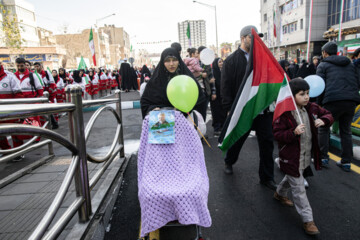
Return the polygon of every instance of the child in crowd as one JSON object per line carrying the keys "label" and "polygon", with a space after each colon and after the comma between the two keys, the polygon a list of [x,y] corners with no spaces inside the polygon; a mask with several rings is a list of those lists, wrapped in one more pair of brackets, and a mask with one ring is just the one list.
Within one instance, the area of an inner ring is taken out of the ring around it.
{"label": "child in crowd", "polygon": [[190,48],[187,50],[189,54],[189,57],[184,59],[184,62],[188,68],[193,74],[195,78],[199,78],[203,70],[200,65],[198,57],[197,49],[195,48]]}
{"label": "child in crowd", "polygon": [[[304,175],[312,175],[310,166],[312,154],[313,153],[315,169],[320,171],[321,167],[320,151],[318,145],[317,128],[324,125],[329,126],[333,123],[333,118],[330,112],[314,103],[309,102],[309,86],[307,82],[301,78],[292,79],[289,84],[297,106],[298,111],[287,111],[274,121],[273,126],[274,137],[278,142],[280,168],[285,174],[285,176],[277,188],[274,194],[274,198],[287,206],[294,206],[302,218],[305,232],[310,235],[315,235],[320,233],[313,220],[312,210],[307,197],[304,182]],[[293,196],[293,202],[286,197],[290,188]]]}

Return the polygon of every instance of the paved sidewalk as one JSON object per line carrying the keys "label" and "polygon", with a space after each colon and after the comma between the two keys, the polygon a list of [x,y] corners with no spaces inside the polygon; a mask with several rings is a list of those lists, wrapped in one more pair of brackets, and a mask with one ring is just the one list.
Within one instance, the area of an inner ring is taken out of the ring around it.
{"label": "paved sidewalk", "polygon": [[[12,240],[13,239],[27,239],[41,220],[54,198],[63,180],[71,160],[71,156],[68,150],[56,143],[54,143],[55,158],[47,163],[41,166],[15,181],[0,189],[0,239]],[[109,112],[104,112],[98,119],[94,126],[89,140],[87,143],[87,151],[92,154],[100,156],[106,154],[113,140],[116,125],[114,116]],[[136,145],[136,141],[140,136],[141,117],[139,108],[132,110],[123,110],[124,133],[125,143],[125,150],[128,155],[133,147],[132,145],[126,150],[128,141]],[[47,147],[44,147],[26,155],[26,163],[20,163],[10,161],[0,166],[0,177],[4,177],[37,160],[41,157],[47,154]],[[65,198],[63,203],[50,227],[53,225],[75,198],[75,189],[73,181]],[[103,180],[112,169],[119,169],[125,159],[116,158],[103,175],[102,177],[91,192],[91,196],[95,195]],[[68,119],[65,115],[60,121],[60,128],[55,131],[69,139]],[[139,100],[139,92],[131,92],[129,93],[122,93],[122,101],[126,101]],[[68,225],[58,239],[65,239],[72,227],[78,220],[77,213]],[[88,162],[89,180],[103,164],[95,164]],[[93,112],[86,112],[84,115],[85,127]]]}

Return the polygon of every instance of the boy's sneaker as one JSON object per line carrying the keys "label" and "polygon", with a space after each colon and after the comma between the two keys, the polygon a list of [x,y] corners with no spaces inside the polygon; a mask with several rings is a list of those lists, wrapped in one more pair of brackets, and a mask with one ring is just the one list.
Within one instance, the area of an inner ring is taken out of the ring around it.
{"label": "boy's sneaker", "polygon": [[320,160],[322,161],[322,166],[327,168],[329,165],[329,159],[324,159]]}
{"label": "boy's sneaker", "polygon": [[341,159],[340,161],[337,161],[336,164],[338,166],[343,170],[347,172],[350,172],[351,168],[351,164],[349,163],[341,163]]}
{"label": "boy's sneaker", "polygon": [[304,179],[304,185],[307,190],[309,188],[309,184],[305,178]]}
{"label": "boy's sneaker", "polygon": [[286,197],[284,197],[280,195],[275,191],[274,196],[274,198],[284,205],[286,206],[293,207],[294,205],[292,201]]}
{"label": "boy's sneaker", "polygon": [[305,232],[309,235],[316,235],[320,233],[318,229],[313,221],[309,222],[304,223],[303,227],[304,227]]}

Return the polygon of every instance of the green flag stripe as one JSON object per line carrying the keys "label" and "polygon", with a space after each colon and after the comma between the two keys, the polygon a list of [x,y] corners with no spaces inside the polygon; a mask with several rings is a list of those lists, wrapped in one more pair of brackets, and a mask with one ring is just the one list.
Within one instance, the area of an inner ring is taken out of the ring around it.
{"label": "green flag stripe", "polygon": [[225,151],[231,146],[238,141],[238,139],[250,130],[253,120],[260,113],[269,106],[272,102],[276,100],[279,90],[281,87],[282,83],[273,83],[269,84],[267,83],[259,84],[259,88],[257,94],[246,103],[240,116],[238,122],[231,132],[224,138],[223,142],[219,148],[224,151]]}
{"label": "green flag stripe", "polygon": [[35,73],[39,80],[42,86],[44,86],[44,84],[41,77],[39,75],[37,71],[35,69]]}
{"label": "green flag stripe", "polygon": [[188,39],[190,39],[190,24],[188,21],[187,31],[186,36],[187,34]]}
{"label": "green flag stripe", "polygon": [[91,42],[93,40],[93,36],[92,27],[91,29],[89,38],[89,42]]}

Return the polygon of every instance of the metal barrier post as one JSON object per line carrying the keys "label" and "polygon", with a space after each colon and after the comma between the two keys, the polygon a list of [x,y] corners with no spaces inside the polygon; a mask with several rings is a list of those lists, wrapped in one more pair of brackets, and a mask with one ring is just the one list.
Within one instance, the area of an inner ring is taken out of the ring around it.
{"label": "metal barrier post", "polygon": [[121,125],[119,139],[119,144],[122,144],[123,147],[120,152],[120,156],[121,158],[125,157],[124,145],[123,128],[122,110],[121,105],[121,92],[118,88],[116,91],[115,89],[115,96],[118,100],[118,102],[116,104],[116,110],[119,116],[121,121]]}
{"label": "metal barrier post", "polygon": [[[47,127],[47,128],[51,130],[52,129],[51,114],[47,116],[49,123]],[[49,92],[45,91],[43,92],[43,96],[47,98],[48,100],[49,98]]]}
{"label": "metal barrier post", "polygon": [[[73,143],[75,143],[74,138],[74,129],[73,116],[73,112],[68,112],[68,120],[70,135],[70,141]],[[71,102],[71,88],[72,87],[68,86],[65,88],[66,98],[66,102]]]}
{"label": "metal barrier post", "polygon": [[71,102],[71,97],[70,86],[67,86],[65,89],[66,100],[65,101],[69,103]]}
{"label": "metal barrier post", "polygon": [[83,222],[87,221],[92,212],[91,206],[91,202],[89,184],[88,171],[87,164],[86,145],[84,131],[84,125],[82,105],[82,90],[80,86],[73,86],[71,89],[71,99],[76,108],[72,113],[72,120],[73,126],[73,139],[75,144],[79,151],[79,156],[80,160],[75,173],[75,184],[77,196],[82,196],[85,200],[78,212],[80,221]]}
{"label": "metal barrier post", "polygon": [[[54,155],[54,153],[53,144],[51,140],[48,145],[48,149],[49,155]],[[47,129],[50,129],[51,131],[52,128],[51,115],[48,115],[47,118],[48,118],[48,122]],[[46,97],[49,101],[49,92],[45,91],[44,90],[43,96]]]}

